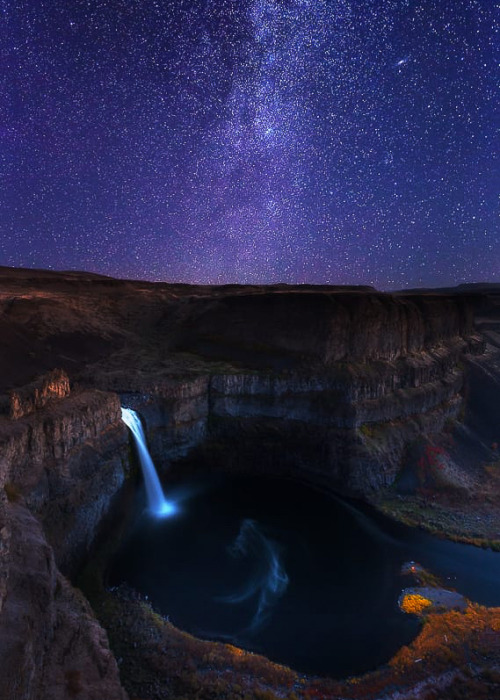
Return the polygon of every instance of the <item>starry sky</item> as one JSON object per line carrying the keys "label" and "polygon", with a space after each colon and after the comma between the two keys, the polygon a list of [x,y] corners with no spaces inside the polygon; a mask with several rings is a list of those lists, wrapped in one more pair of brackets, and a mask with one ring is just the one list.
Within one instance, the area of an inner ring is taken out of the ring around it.
{"label": "starry sky", "polygon": [[494,0],[0,0],[0,265],[85,270],[122,277],[198,283],[303,283],[372,284],[381,289],[445,285],[474,281],[500,281],[500,234],[498,226],[498,166],[495,162],[498,85]]}

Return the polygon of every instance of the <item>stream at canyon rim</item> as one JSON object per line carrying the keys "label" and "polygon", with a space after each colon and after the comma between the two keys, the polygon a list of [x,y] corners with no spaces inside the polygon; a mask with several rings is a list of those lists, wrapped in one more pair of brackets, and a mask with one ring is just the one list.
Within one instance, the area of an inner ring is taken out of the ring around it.
{"label": "stream at canyon rim", "polygon": [[137,494],[135,516],[131,518],[129,530],[110,566],[108,581],[111,586],[126,582],[149,600],[155,608],[177,626],[203,638],[224,641],[264,654],[299,671],[338,677],[370,670],[387,661],[401,645],[409,643],[419,629],[418,620],[401,612],[396,602],[402,589],[414,583],[400,572],[403,563],[413,559],[440,577],[444,586],[452,587],[477,602],[488,605],[500,605],[500,554],[443,540],[393,522],[375,513],[292,481],[261,477],[209,477],[171,489],[169,494],[177,503],[177,513],[171,518],[153,518],[144,508],[144,494]]}

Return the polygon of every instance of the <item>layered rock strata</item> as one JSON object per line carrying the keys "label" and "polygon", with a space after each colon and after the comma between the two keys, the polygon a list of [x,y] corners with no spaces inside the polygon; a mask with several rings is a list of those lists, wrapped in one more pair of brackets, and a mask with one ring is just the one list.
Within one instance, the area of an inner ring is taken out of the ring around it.
{"label": "layered rock strata", "polygon": [[[2,662],[0,696],[9,700],[41,700],[66,697],[119,699],[124,695],[106,637],[80,593],[65,579],[79,569],[130,468],[131,454],[128,434],[120,418],[120,402],[138,410],[144,421],[153,458],[162,470],[174,463],[180,470],[202,464],[203,469],[259,470],[306,479],[324,487],[365,498],[394,482],[414,442],[439,433],[468,415],[468,400],[481,401],[468,387],[468,371],[487,377],[489,352],[474,326],[474,313],[498,308],[496,291],[388,294],[365,289],[262,287],[194,287],[113,280],[77,273],[46,273],[0,270],[0,390],[0,588],[0,655]],[[492,418],[487,439],[494,440],[495,422]]]}
{"label": "layered rock strata", "polygon": [[30,414],[36,410],[43,407],[49,402],[69,396],[70,392],[70,384],[68,376],[63,370],[56,369],[42,376],[38,380],[16,390],[10,390],[8,397],[2,397],[3,401],[0,405],[1,412],[13,419],[17,419]]}
{"label": "layered rock strata", "polygon": [[15,420],[0,416],[0,603],[0,657],[3,663],[0,678],[0,696],[4,700],[49,700],[79,697],[91,700],[125,700],[126,695],[121,686],[116,662],[109,648],[106,634],[96,620],[89,605],[81,593],[71,585],[65,576],[74,573],[83,562],[114,496],[123,483],[128,466],[128,437],[120,418],[120,405],[117,395],[93,391],[83,392],[51,402]]}

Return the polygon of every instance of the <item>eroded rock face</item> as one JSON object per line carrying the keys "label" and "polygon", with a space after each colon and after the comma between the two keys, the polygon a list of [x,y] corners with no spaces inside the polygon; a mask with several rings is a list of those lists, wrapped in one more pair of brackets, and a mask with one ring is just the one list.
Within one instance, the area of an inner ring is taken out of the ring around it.
{"label": "eroded rock face", "polygon": [[339,362],[363,362],[377,360],[390,360],[427,350],[458,338],[464,338],[473,333],[472,306],[467,298],[450,295],[395,295],[378,293],[326,292],[301,292],[294,289],[281,292],[244,293],[229,295],[215,300],[193,299],[187,311],[179,318],[173,340],[174,347],[217,359],[236,359],[247,366],[257,368],[270,367],[277,369],[308,365],[326,366]]}
{"label": "eroded rock face", "polygon": [[345,493],[366,496],[395,481],[410,444],[422,436],[438,433],[464,413],[464,371],[472,365],[485,374],[482,357],[484,343],[474,330],[473,314],[481,305],[478,295],[463,293],[383,294],[367,289],[228,287],[214,288],[129,282],[76,274],[0,271],[0,331],[3,343],[0,361],[0,490],[0,697],[10,700],[36,700],[54,698],[124,698],[116,665],[110,654],[106,637],[83,598],[63,577],[74,572],[85,558],[99,526],[124,481],[130,458],[128,434],[120,416],[120,402],[138,410],[144,421],[152,457],[161,469],[174,460],[181,469],[202,460],[203,468],[260,471],[297,476]]}
{"label": "eroded rock face", "polygon": [[172,380],[167,384],[143,385],[143,393],[122,393],[123,401],[139,411],[146,425],[150,449],[158,466],[162,468],[184,457],[186,468],[194,462],[203,462],[208,468],[252,471],[299,476],[351,495],[367,494],[392,483],[400,468],[407,446],[425,432],[440,432],[446,423],[455,419],[462,409],[463,368],[459,361],[469,349],[468,341],[458,338],[434,350],[396,360],[366,364],[348,363],[318,372],[294,369],[278,372],[224,372],[201,378]]}
{"label": "eroded rock face", "polygon": [[7,503],[4,494],[0,504],[0,657],[2,661],[2,672],[0,676],[0,696],[4,700],[65,700],[69,697],[79,697],[91,700],[126,700],[126,694],[121,687],[116,662],[109,648],[106,635],[95,619],[89,605],[80,593],[72,587],[56,568],[52,549],[47,542],[39,522],[21,503]]}
{"label": "eroded rock face", "polygon": [[121,420],[119,399],[116,395],[94,391],[79,393],[22,419],[14,421],[0,418],[0,482],[22,494],[31,510],[41,518],[50,541],[55,548],[58,565],[67,573],[74,571],[92,542],[98,525],[108,510],[112,498],[123,483],[128,457],[128,434]]}
{"label": "eroded rock face", "polygon": [[71,586],[62,573],[71,574],[82,564],[113,498],[123,483],[128,465],[128,434],[120,418],[120,402],[116,395],[95,391],[81,392],[49,403],[17,419],[0,417],[0,594],[0,654],[2,669],[0,676],[0,697],[4,700],[51,700],[72,697],[99,700],[104,697],[123,700],[127,697],[121,686],[115,659],[109,649],[107,637],[81,593]]}
{"label": "eroded rock face", "polygon": [[186,455],[191,449],[204,441],[207,436],[209,410],[210,376],[183,377],[152,381],[147,379],[140,382],[135,377],[130,383],[127,390],[120,390],[122,405],[132,407],[139,412],[144,422],[148,435],[148,444],[154,461],[160,465],[165,462]]}
{"label": "eroded rock face", "polygon": [[12,390],[9,394],[8,412],[11,419],[17,419],[30,414],[36,410],[42,408],[49,402],[67,397],[70,393],[70,384],[68,376],[63,370],[56,369],[42,376],[36,381],[16,390]]}

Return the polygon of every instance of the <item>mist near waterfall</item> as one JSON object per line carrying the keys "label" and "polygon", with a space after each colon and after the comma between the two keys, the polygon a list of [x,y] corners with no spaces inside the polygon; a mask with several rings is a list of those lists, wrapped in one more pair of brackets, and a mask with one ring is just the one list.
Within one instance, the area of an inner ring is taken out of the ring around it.
{"label": "mist near waterfall", "polygon": [[256,601],[256,611],[248,627],[238,633],[243,635],[255,632],[263,626],[271,614],[273,606],[278,599],[284,594],[289,583],[289,578],[283,566],[281,548],[276,542],[265,536],[257,522],[251,519],[244,519],[237,537],[233,544],[228,549],[228,554],[235,559],[251,559],[255,567],[255,572],[245,587],[239,592],[217,598],[220,602],[236,605],[252,599]]}

